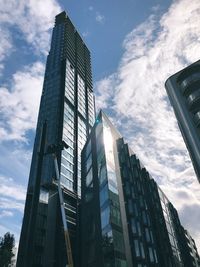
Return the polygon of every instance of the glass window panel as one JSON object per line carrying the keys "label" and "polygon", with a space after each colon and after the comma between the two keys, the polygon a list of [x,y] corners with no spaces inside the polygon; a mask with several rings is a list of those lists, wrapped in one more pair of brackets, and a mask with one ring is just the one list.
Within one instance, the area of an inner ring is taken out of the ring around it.
{"label": "glass window panel", "polygon": [[110,210],[109,206],[107,207],[103,210],[101,212],[101,223],[102,229],[110,223]]}
{"label": "glass window panel", "polygon": [[111,207],[111,217],[112,223],[116,225],[121,226],[121,220],[120,211],[118,205],[117,207],[113,205]]}
{"label": "glass window panel", "polygon": [[45,203],[48,204],[49,192],[46,190],[41,188],[40,191],[39,202]]}
{"label": "glass window panel", "polygon": [[128,207],[129,213],[131,213],[132,215],[133,211],[133,204],[131,199],[129,199],[128,202]]}
{"label": "glass window panel", "polygon": [[104,206],[102,205],[107,201],[109,197],[108,192],[108,185],[106,184],[100,191],[100,206]]}
{"label": "glass window panel", "polygon": [[132,233],[135,234],[137,233],[136,224],[136,222],[134,218],[131,218],[131,225]]}
{"label": "glass window panel", "polygon": [[150,236],[149,229],[147,228],[145,228],[145,237],[147,242],[150,242]]}
{"label": "glass window panel", "polygon": [[123,235],[122,233],[115,230],[113,230],[114,247],[114,249],[122,253],[124,253],[124,242]]}
{"label": "glass window panel", "polygon": [[92,164],[92,153],[90,153],[90,154],[86,161],[86,171],[87,173]]}
{"label": "glass window panel", "polygon": [[154,252],[155,262],[158,263],[157,253],[155,249],[154,248]]}
{"label": "glass window panel", "polygon": [[106,179],[107,181],[107,174],[106,165],[105,158],[103,158],[99,165],[100,165],[99,168],[99,183],[101,186]]}
{"label": "glass window panel", "polygon": [[139,244],[138,240],[135,239],[134,241],[134,245],[135,253],[136,257],[140,257],[140,253]]}
{"label": "glass window panel", "polygon": [[151,247],[148,248],[149,254],[150,262],[154,262],[154,260],[153,251]]}
{"label": "glass window panel", "polygon": [[137,223],[138,235],[141,236],[142,235],[141,230],[141,226],[139,220]]}
{"label": "glass window panel", "polygon": [[86,176],[86,186],[89,186],[91,183],[93,179],[93,175],[92,168],[91,168]]}
{"label": "glass window panel", "polygon": [[141,255],[143,259],[145,258],[144,247],[142,242],[140,242]]}
{"label": "glass window panel", "polygon": [[91,152],[91,138],[90,140],[87,144],[86,149],[85,155],[86,153],[86,159]]}

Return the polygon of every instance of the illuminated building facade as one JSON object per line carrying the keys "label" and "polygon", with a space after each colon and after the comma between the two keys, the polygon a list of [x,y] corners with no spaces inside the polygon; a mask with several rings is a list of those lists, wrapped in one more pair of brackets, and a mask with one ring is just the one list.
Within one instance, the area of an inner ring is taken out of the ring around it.
{"label": "illuminated building facade", "polygon": [[183,251],[180,246],[179,232],[177,232],[179,219],[175,209],[162,191],[146,170],[104,113],[101,111],[97,119],[85,146],[82,152],[82,209],[81,226],[82,232],[81,255],[82,267],[153,267],[157,266],[162,267],[184,267]]}

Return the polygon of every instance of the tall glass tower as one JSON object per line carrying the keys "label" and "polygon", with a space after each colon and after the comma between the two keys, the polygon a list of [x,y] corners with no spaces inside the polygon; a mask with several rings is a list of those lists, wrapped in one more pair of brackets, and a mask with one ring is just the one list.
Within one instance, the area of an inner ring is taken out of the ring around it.
{"label": "tall glass tower", "polygon": [[70,148],[65,149],[58,154],[58,158],[61,181],[64,197],[65,210],[68,224],[74,261],[76,267],[79,252],[78,229],[78,219],[79,202],[81,191],[81,151],[95,119],[94,100],[92,85],[92,77],[91,70],[90,53],[88,49],[65,12],[62,12],[56,16],[52,37],[51,46],[47,61],[37,126],[31,166],[24,213],[23,223],[21,233],[17,263],[18,267],[36,266],[61,267],[66,266],[67,261],[57,188],[53,159],[51,155],[45,155],[46,148],[50,144],[57,144],[64,140]]}

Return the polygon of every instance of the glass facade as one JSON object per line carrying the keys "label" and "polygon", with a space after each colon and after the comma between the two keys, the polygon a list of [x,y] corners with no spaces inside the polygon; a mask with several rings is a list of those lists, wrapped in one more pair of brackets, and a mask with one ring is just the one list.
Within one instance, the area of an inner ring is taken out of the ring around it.
{"label": "glass facade", "polygon": [[186,265],[183,259],[183,248],[180,249],[183,239],[179,238],[185,236],[182,232],[177,212],[164,194],[149,174],[136,156],[127,145],[103,112],[100,112],[82,153],[82,205],[81,232],[82,267],[136,267],[172,267],[193,266],[190,260],[190,265]]}
{"label": "glass facade", "polygon": [[182,260],[181,259],[180,252],[178,246],[178,241],[176,237],[175,230],[173,224],[172,218],[169,206],[170,206],[170,202],[169,201],[160,188],[158,188],[159,195],[163,213],[167,230],[171,246],[173,254],[174,260],[176,262],[176,266],[183,266]]}
{"label": "glass facade", "polygon": [[[89,139],[86,146],[85,145],[83,160],[84,161],[83,168],[82,193],[84,215],[88,218],[92,218],[95,210],[90,206],[95,202],[98,196],[99,222],[99,235],[97,239],[101,239],[98,245],[103,255],[97,265],[96,259],[98,251],[95,252],[92,259],[89,254],[83,254],[83,266],[127,267],[127,264],[124,241],[124,230],[122,226],[122,222],[119,199],[119,194],[116,173],[116,162],[114,156],[113,144],[114,141],[112,131],[104,117],[98,117],[95,130],[92,134],[96,141],[96,145]],[[82,245],[84,246],[85,242],[89,244],[89,247],[95,245],[94,239],[87,235],[85,235],[86,240]],[[97,227],[97,221],[93,223]],[[87,224],[89,228],[89,221]]]}
{"label": "glass facade", "polygon": [[150,208],[148,204],[148,196],[146,191],[145,180],[143,176],[142,167],[139,161],[132,153],[127,144],[125,144],[122,138],[117,140],[117,145],[119,158],[119,162],[121,173],[121,178],[123,182],[124,186],[123,190],[125,195],[127,220],[130,222],[129,227],[129,232],[132,256],[134,262],[135,262],[140,266],[159,266],[158,259],[158,253],[154,236],[153,231],[153,224],[151,218]]}
{"label": "glass facade", "polygon": [[[79,205],[81,193],[81,151],[86,141],[86,139],[93,125],[95,118],[94,102],[90,56],[90,52],[65,12],[63,12],[56,16],[55,25],[53,29],[51,46],[47,61],[37,126],[35,141],[28,187],[24,218],[20,241],[17,266],[23,267],[30,266],[66,266],[66,254],[62,223],[60,216],[60,209],[57,194],[57,190],[54,164],[52,155],[46,155],[40,160],[38,160],[38,152],[41,145],[42,128],[46,125],[45,145],[45,150],[49,144],[58,144],[63,140],[69,147],[57,154],[64,200],[65,211],[70,237],[75,267],[80,265],[77,260],[79,251],[78,247],[79,231],[78,225],[79,215]],[[44,219],[43,230],[40,230],[41,215]],[[41,244],[37,240],[42,240]],[[31,263],[30,259],[35,259]]]}

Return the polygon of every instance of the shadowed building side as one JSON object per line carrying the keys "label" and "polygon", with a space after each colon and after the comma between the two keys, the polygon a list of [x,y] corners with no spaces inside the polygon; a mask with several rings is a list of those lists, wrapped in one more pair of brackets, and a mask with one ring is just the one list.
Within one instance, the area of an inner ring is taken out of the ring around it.
{"label": "shadowed building side", "polygon": [[172,106],[174,110],[178,123],[179,127],[188,150],[198,179],[200,183],[200,61],[198,61],[168,78],[165,84],[166,89]]}

